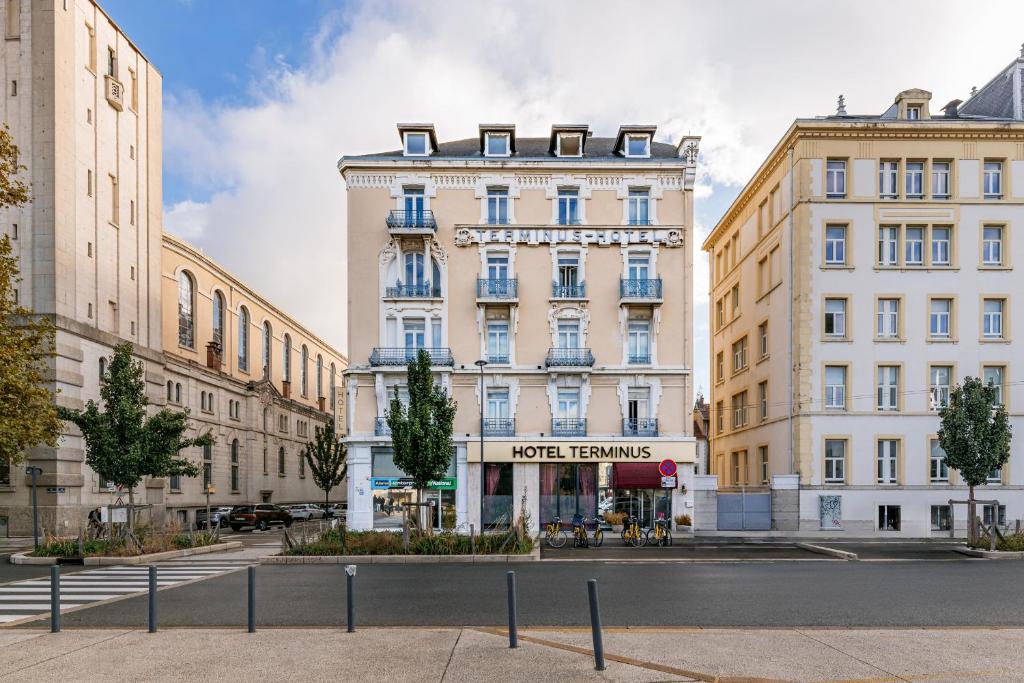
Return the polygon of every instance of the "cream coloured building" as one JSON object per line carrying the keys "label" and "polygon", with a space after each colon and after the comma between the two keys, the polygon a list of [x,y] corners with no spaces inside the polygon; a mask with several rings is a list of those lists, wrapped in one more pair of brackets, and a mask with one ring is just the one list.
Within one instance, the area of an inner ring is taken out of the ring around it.
{"label": "cream coloured building", "polygon": [[[695,448],[692,433],[692,255],[693,187],[699,138],[686,136],[675,145],[656,141],[655,126],[622,126],[614,137],[594,137],[586,125],[553,126],[549,137],[518,137],[514,125],[481,125],[477,137],[440,143],[431,124],[401,124],[397,151],[341,158],[338,167],[348,189],[349,365],[346,375],[349,521],[354,529],[387,528],[400,525],[399,506],[413,495],[394,464],[384,416],[395,390],[402,394],[407,361],[421,347],[431,353],[438,382],[458,400],[452,469],[429,496],[436,506],[453,510],[460,527],[476,526],[493,527],[517,516],[524,498],[535,529],[556,516],[567,522],[576,514],[592,517],[607,509],[632,510],[649,522],[656,517],[689,512]],[[664,490],[657,466],[663,458],[679,463],[678,487]],[[481,471],[480,428],[485,438]]]}
{"label": "cream coloured building", "polygon": [[[0,210],[0,228],[12,239],[23,279],[18,288],[18,301],[56,323],[56,347],[50,386],[61,404],[74,408],[99,397],[100,366],[120,341],[132,341],[137,358],[146,365],[146,392],[154,409],[167,403],[190,409],[194,427],[213,429],[217,440],[208,460],[197,450],[191,457],[212,467],[217,503],[320,500],[311,480],[298,474],[298,443],[329,415],[326,374],[333,362],[336,383],[345,362],[343,356],[190,247],[162,234],[162,111],[160,74],[94,0],[0,0],[6,40],[0,47],[0,68],[4,81],[2,116],[20,150],[32,191],[32,203],[20,208]],[[40,467],[39,490],[40,521],[46,531],[78,532],[89,508],[113,502],[103,482],[85,465],[82,438],[72,427],[56,448],[38,447],[26,453],[26,465]],[[311,368],[318,355],[324,359],[323,394],[312,387],[285,400],[278,368],[270,382],[261,382],[259,325],[271,322],[276,345],[291,334],[295,373],[305,344]],[[22,465],[12,469],[0,462],[0,535],[31,535],[30,485]],[[136,498],[159,520],[166,502],[179,516],[200,504],[202,481],[170,482],[154,479],[139,487]],[[195,278],[194,347],[179,346],[176,279],[183,271]],[[208,368],[206,344],[212,339],[209,302],[215,291],[222,293],[226,357],[220,369]],[[251,318],[249,375],[238,369],[237,316],[244,306]],[[287,416],[287,431],[263,428],[261,406],[268,406],[274,420]],[[285,447],[285,475],[280,476],[275,455]],[[268,467],[261,463],[263,448],[273,449]],[[238,439],[238,464],[231,447]],[[236,467],[238,488],[231,487]]]}
{"label": "cream coloured building", "polygon": [[[957,100],[937,111],[927,90],[905,90],[882,115],[849,116],[841,102],[837,115],[795,121],[704,243],[711,262],[712,469],[722,490],[773,488],[773,528],[818,534],[936,536],[950,534],[950,499],[965,499],[967,490],[945,464],[936,437],[939,407],[963,376],[980,376],[997,386],[1017,435],[1024,425],[1021,355],[1015,336],[1024,312],[1019,295],[1024,243],[1014,234],[1024,228],[1024,120],[1021,115],[1023,55],[964,103]],[[1020,437],[1015,438],[1009,463],[977,495],[999,500],[1007,521],[1024,517],[1024,470]],[[956,529],[965,528],[964,507],[953,510]]]}

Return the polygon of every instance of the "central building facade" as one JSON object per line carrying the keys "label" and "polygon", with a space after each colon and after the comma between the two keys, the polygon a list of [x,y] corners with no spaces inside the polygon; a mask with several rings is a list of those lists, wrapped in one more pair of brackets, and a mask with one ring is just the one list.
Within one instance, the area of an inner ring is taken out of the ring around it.
{"label": "central building facade", "polygon": [[[385,415],[393,394],[405,396],[406,365],[422,347],[431,355],[436,380],[458,401],[451,468],[428,495],[434,526],[499,528],[527,512],[534,531],[553,518],[594,517],[609,509],[636,513],[645,521],[690,513],[695,447],[689,409],[692,404],[692,193],[700,138],[687,136],[674,145],[655,141],[655,126],[622,126],[615,137],[594,137],[586,125],[553,126],[549,137],[518,138],[513,125],[481,125],[477,137],[438,144],[432,124],[398,125],[400,150],[340,159],[338,168],[347,185],[350,366],[346,372],[349,522],[352,529],[400,528],[403,506],[416,495],[395,465]],[[675,488],[664,488],[657,465],[666,458],[679,464]]]}

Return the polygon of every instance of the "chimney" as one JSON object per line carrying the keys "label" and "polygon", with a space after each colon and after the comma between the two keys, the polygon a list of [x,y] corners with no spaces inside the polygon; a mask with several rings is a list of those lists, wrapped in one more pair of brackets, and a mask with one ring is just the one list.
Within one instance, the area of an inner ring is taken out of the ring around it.
{"label": "chimney", "polygon": [[284,398],[290,398],[290,392],[291,382],[288,380],[282,380],[282,394]]}
{"label": "chimney", "polygon": [[206,345],[207,353],[207,357],[206,364],[209,369],[220,370],[221,366],[221,347],[219,343],[215,341],[211,341]]}
{"label": "chimney", "polygon": [[958,118],[958,107],[962,102],[962,100],[954,99],[945,105],[942,109],[946,118]]}
{"label": "chimney", "polygon": [[320,396],[322,397],[318,397],[318,407],[321,412],[326,412],[326,397]]}

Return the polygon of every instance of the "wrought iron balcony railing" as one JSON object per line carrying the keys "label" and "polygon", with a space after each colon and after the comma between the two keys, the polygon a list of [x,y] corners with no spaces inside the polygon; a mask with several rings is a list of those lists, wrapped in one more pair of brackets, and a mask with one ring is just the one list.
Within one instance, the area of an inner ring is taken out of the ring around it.
{"label": "wrought iron balcony railing", "polygon": [[586,436],[586,418],[554,418],[552,421],[552,436],[573,437]]}
{"label": "wrought iron balcony railing", "polygon": [[518,295],[518,278],[502,278],[496,279],[478,278],[477,283],[477,298],[506,299],[515,299]]}
{"label": "wrought iron balcony railing", "polygon": [[643,218],[636,217],[627,219],[627,224],[631,226],[649,226],[654,224],[652,219],[648,218]]}
{"label": "wrought iron balcony railing", "polygon": [[568,348],[556,348],[549,348],[545,364],[549,367],[576,367],[593,366],[595,361],[591,349],[582,347]]}
{"label": "wrought iron balcony railing", "polygon": [[483,421],[483,432],[485,436],[515,436],[515,422],[514,418],[485,418]]}
{"label": "wrought iron balcony railing", "polygon": [[387,422],[387,417],[375,417],[375,427],[374,432],[375,436],[390,436],[391,432]]}
{"label": "wrought iron balcony railing", "polygon": [[628,363],[632,365],[647,365],[651,364],[651,355],[648,353],[630,353],[628,356]]}
{"label": "wrought iron balcony railing", "polygon": [[662,278],[644,278],[642,279],[620,279],[620,298],[645,299],[662,299]]}
{"label": "wrought iron balcony railing", "polygon": [[430,282],[419,284],[406,284],[398,283],[392,287],[387,287],[385,293],[386,298],[441,298],[441,291],[439,286],[433,286]]}
{"label": "wrought iron balcony railing", "polygon": [[658,436],[658,420],[655,418],[625,418],[623,422],[622,432],[624,436],[629,436],[654,437]]}
{"label": "wrought iron balcony railing", "polygon": [[436,231],[437,225],[433,213],[430,209],[408,211],[402,210],[394,210],[390,211],[386,219],[387,228],[394,230],[403,230]]}
{"label": "wrought iron balcony railing", "polygon": [[489,364],[495,364],[502,365],[509,364],[510,360],[510,356],[506,353],[505,354],[491,353],[486,353],[486,359]]}
{"label": "wrought iron balcony railing", "polygon": [[586,294],[586,290],[585,283],[563,285],[553,281],[552,286],[552,297],[560,299],[578,299],[585,298]]}
{"label": "wrought iron balcony railing", "polygon": [[[400,347],[375,347],[370,357],[370,365],[375,366],[401,366],[415,360],[420,349]],[[454,362],[450,347],[420,347],[429,354],[432,364],[438,366],[452,366]]]}

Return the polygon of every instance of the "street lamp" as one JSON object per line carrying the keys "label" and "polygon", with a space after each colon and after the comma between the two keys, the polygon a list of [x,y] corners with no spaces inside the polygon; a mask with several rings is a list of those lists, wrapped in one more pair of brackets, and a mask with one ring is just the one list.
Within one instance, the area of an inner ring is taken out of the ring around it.
{"label": "street lamp", "polygon": [[39,547],[39,526],[37,496],[37,477],[42,474],[43,470],[39,467],[35,466],[28,466],[25,471],[31,478],[31,500],[33,511],[33,529],[34,547],[37,551]]}
{"label": "street lamp", "polygon": [[485,359],[475,360],[475,364],[480,370],[480,421],[479,428],[480,432],[479,436],[480,440],[480,489],[479,493],[480,497],[480,530],[482,535],[484,527],[484,496],[485,476],[484,453],[484,403],[485,399],[484,388],[484,368],[488,363]]}

